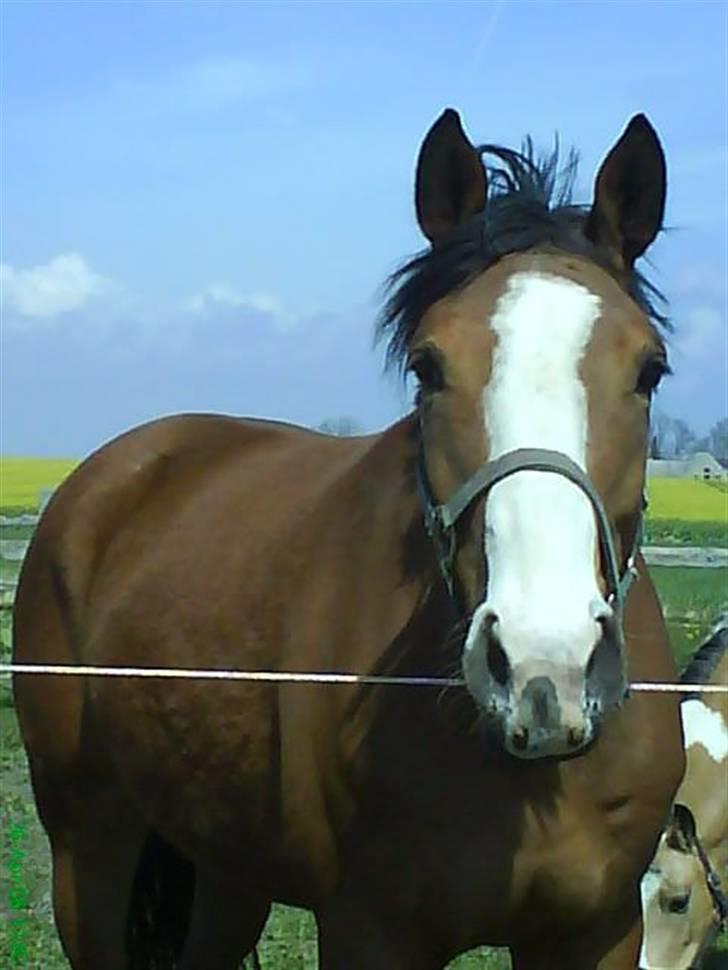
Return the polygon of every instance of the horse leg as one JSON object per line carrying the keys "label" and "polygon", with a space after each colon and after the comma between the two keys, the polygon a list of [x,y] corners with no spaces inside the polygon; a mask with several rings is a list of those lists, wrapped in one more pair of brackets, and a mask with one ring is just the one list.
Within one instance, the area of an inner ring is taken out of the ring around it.
{"label": "horse leg", "polygon": [[197,864],[196,869],[195,889],[190,926],[179,970],[237,970],[245,956],[254,949],[262,933],[271,908],[271,902],[263,896],[209,868],[202,867]]}
{"label": "horse leg", "polygon": [[341,899],[329,902],[316,915],[318,927],[319,959],[319,970],[340,970],[345,967],[349,970],[444,970],[447,960],[431,952],[412,927],[398,926],[396,921],[369,911],[363,907],[354,907]]}
{"label": "horse leg", "polygon": [[127,815],[122,826],[110,827],[102,832],[81,826],[50,831],[53,865],[53,897],[55,920],[64,950],[73,970],[127,970],[127,915],[137,863],[145,835],[144,825],[134,824]]}
{"label": "horse leg", "polygon": [[620,915],[608,926],[602,924],[586,929],[578,937],[553,933],[553,943],[549,943],[546,936],[536,944],[511,948],[513,970],[633,970],[637,967],[642,937],[642,917],[632,909]]}
{"label": "horse leg", "polygon": [[643,925],[641,917],[638,917],[624,936],[601,960],[598,964],[599,970],[633,970],[637,967],[640,954],[643,932]]}

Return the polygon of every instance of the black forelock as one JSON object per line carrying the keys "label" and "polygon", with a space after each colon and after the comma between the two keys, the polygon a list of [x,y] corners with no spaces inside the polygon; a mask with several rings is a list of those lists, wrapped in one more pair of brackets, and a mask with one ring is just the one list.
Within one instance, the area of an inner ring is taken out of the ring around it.
{"label": "black forelock", "polygon": [[579,155],[571,148],[564,166],[560,169],[558,141],[552,153],[535,158],[531,138],[527,136],[520,152],[494,145],[478,146],[480,156],[492,156],[496,162],[487,166],[488,196],[484,210],[445,238],[411,258],[386,280],[387,299],[376,325],[377,339],[387,339],[387,363],[402,369],[406,362],[408,348],[424,314],[434,303],[461,289],[504,256],[546,246],[588,259],[610,273],[657,325],[670,329],[669,318],[658,312],[654,302],[665,304],[663,295],[637,270],[626,272],[615,265],[607,252],[590,241],[583,232],[590,206],[572,203]]}

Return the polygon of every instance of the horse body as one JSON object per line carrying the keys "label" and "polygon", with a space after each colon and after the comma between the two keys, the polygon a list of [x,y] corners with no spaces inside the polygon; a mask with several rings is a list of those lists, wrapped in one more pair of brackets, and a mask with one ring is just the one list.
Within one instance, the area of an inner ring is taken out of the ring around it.
{"label": "horse body", "polygon": [[[561,923],[561,939],[613,908],[621,887],[645,868],[645,836],[661,823],[662,802],[654,794],[673,781],[674,768],[659,758],[672,704],[662,697],[633,699],[588,757],[550,764],[523,764],[485,748],[478,734],[462,730],[464,715],[426,689],[352,687],[181,681],[24,679],[15,688],[27,747],[43,751],[43,759],[30,759],[41,812],[55,842],[66,835],[42,793],[71,800],[75,777],[88,810],[100,798],[138,814],[141,829],[155,829],[199,867],[239,873],[238,880],[265,897],[324,911],[342,894],[354,893],[371,918],[392,913],[446,957],[484,941],[508,943],[519,925],[532,937]],[[388,670],[400,670],[424,632],[434,649],[418,653],[418,671],[437,673],[456,661],[440,648],[451,620],[450,606],[429,575],[413,574],[400,549],[380,546],[405,531],[412,533],[413,554],[426,545],[412,473],[414,430],[411,419],[371,439],[333,439],[290,428],[204,416],[161,421],[124,436],[87,462],[56,495],[33,541],[24,574],[17,613],[17,657],[25,662],[206,666],[252,669],[373,671],[394,645]],[[673,675],[665,642],[653,635],[661,616],[648,576],[643,571],[625,620],[636,636],[629,664],[635,678]],[[49,736],[38,736],[39,710],[64,710],[63,724],[42,724]],[[249,522],[267,522],[265,551]],[[35,634],[56,613],[63,624]],[[236,899],[218,900],[236,918]]]}
{"label": "horse body", "polygon": [[[434,246],[411,293],[417,332],[397,331],[395,343],[416,359],[421,388],[416,412],[376,436],[340,440],[283,425],[202,415],[168,418],[123,435],[86,461],[57,492],[42,518],[25,561],[16,603],[14,653],[21,662],[436,675],[465,671],[468,689],[437,694],[432,688],[18,676],[14,691],[39,811],[52,843],[56,921],[73,970],[124,970],[155,966],[231,970],[256,943],[273,900],[309,907],[318,921],[320,964],[324,970],[438,970],[459,952],[485,942],[510,945],[516,970],[626,970],[635,966],[641,935],[639,880],[651,857],[684,766],[677,701],[665,695],[622,698],[626,679],[668,681],[676,676],[658,601],[641,557],[623,617],[602,576],[605,530],[613,531],[622,564],[635,542],[643,483],[649,394],[663,368],[659,338],[629,290],[629,269],[605,270],[568,214],[551,228],[568,251],[532,239],[462,275],[458,260],[472,261],[469,237],[461,253],[457,225],[483,205],[485,175],[449,111],[426,139],[418,169],[418,217]],[[444,560],[423,516],[422,491],[444,498],[473,476],[490,451],[518,457],[520,448],[538,445],[565,452],[557,468],[514,470],[460,511]],[[655,164],[656,141],[645,121],[632,124],[597,179],[634,200],[628,168]],[[630,262],[656,232],[657,214],[616,220]],[[194,868],[194,896],[172,911],[171,874],[181,859]],[[603,187],[594,211],[595,239],[612,218]],[[537,322],[571,335],[565,349],[551,348]],[[534,367],[513,316],[522,317],[539,351]],[[531,368],[529,395],[517,388],[519,361]],[[595,523],[587,489],[601,496],[607,509]],[[453,230],[455,257],[435,237]],[[581,485],[559,478],[578,463]],[[156,892],[157,911],[135,903]],[[508,386],[519,399],[511,421]],[[500,430],[490,442],[484,420]],[[142,959],[142,923],[150,942]]]}
{"label": "horse body", "polygon": [[[706,694],[684,699],[681,706],[686,748],[686,771],[675,798],[675,808],[643,883],[643,896],[645,903],[645,932],[639,967],[675,970],[687,970],[701,965],[721,925],[726,929],[728,922],[728,696],[724,694]],[[700,649],[681,676],[685,682],[728,685],[728,622],[724,619],[712,636]]]}

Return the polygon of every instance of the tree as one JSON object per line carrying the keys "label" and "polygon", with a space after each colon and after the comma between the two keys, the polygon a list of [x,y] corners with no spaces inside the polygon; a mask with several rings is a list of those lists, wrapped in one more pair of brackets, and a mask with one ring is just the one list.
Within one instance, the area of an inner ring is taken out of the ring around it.
{"label": "tree", "polygon": [[680,457],[689,455],[695,452],[698,442],[697,436],[684,420],[680,419],[673,419],[673,427],[675,438],[675,454]]}
{"label": "tree", "polygon": [[707,439],[708,449],[718,461],[725,466],[728,466],[728,418],[722,418],[712,427],[708,433]]}
{"label": "tree", "polygon": [[327,434],[338,436],[352,436],[361,433],[361,425],[353,418],[345,416],[342,417],[326,419],[319,424],[317,430]]}
{"label": "tree", "polygon": [[674,457],[674,440],[671,427],[672,423],[672,419],[667,415],[661,412],[653,411],[651,418],[652,457],[663,459],[668,459]]}
{"label": "tree", "polygon": [[694,432],[684,420],[675,418],[660,412],[654,412],[652,417],[651,440],[651,456],[669,459],[686,456],[695,452],[701,443]]}

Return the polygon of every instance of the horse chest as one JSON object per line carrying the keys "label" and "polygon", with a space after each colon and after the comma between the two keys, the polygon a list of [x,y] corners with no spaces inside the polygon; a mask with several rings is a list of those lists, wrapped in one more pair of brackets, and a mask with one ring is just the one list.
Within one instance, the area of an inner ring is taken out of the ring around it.
{"label": "horse chest", "polygon": [[516,909],[529,911],[535,906],[543,913],[555,905],[561,913],[568,912],[572,917],[586,916],[599,910],[608,898],[623,888],[628,867],[623,853],[604,827],[593,821],[579,824],[574,819],[554,820],[546,825],[537,823],[527,832],[522,845],[515,854],[513,869],[513,902]]}

